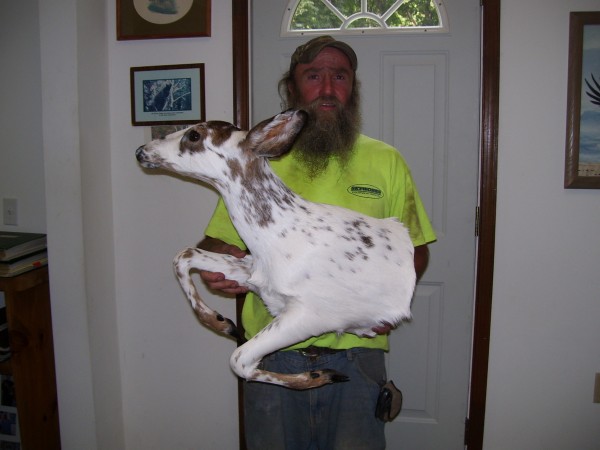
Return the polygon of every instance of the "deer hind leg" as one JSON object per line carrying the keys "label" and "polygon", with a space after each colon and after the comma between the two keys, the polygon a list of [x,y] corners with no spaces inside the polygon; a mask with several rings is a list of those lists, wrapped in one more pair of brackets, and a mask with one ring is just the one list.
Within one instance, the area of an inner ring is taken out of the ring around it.
{"label": "deer hind leg", "polygon": [[236,349],[229,360],[233,371],[239,376],[249,381],[261,382],[278,385],[297,390],[302,390],[314,388],[333,383],[348,381],[348,377],[334,370],[328,369],[292,374],[284,374],[266,371],[258,368],[259,363],[263,357],[273,352],[302,341],[313,335],[317,335],[330,330],[323,330],[314,334],[305,331],[306,317],[292,316],[284,313],[277,317],[266,327],[251,339]]}
{"label": "deer hind leg", "polygon": [[195,248],[185,248],[175,258],[173,263],[176,276],[195,313],[202,324],[219,333],[236,338],[239,337],[234,323],[206,305],[199,294],[192,278],[191,271],[195,269],[224,273],[227,279],[238,281],[241,285],[245,285],[250,275],[250,267],[253,259],[249,255],[241,259],[234,256],[214,253]]}

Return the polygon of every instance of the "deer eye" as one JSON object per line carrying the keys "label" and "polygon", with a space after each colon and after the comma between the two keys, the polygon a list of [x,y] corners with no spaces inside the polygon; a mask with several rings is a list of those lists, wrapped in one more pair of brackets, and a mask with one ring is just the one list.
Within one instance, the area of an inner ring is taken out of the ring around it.
{"label": "deer eye", "polygon": [[201,136],[197,131],[193,130],[190,133],[189,137],[190,141],[195,142],[199,141],[201,138]]}
{"label": "deer eye", "polygon": [[201,135],[196,131],[195,130],[191,130],[188,135],[188,139],[192,142],[196,142],[200,140],[201,139]]}

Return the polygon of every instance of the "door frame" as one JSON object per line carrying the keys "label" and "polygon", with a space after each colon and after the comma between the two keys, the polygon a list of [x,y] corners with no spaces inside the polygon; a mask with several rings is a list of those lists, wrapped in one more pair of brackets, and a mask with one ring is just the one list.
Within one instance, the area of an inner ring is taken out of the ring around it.
{"label": "door frame", "polygon": [[[478,250],[476,264],[473,343],[469,397],[469,409],[465,432],[465,444],[469,450],[481,450],[483,445],[488,367],[494,264],[496,217],[499,96],[500,48],[500,0],[481,0],[481,47],[481,106],[480,129],[480,163],[478,231]],[[250,123],[250,93],[249,24],[251,0],[232,0],[233,101],[234,123],[238,128],[249,129]],[[243,390],[241,380],[238,384],[238,400],[240,449],[245,450],[243,410]],[[241,324],[240,316],[243,297],[237,297],[238,324]]]}

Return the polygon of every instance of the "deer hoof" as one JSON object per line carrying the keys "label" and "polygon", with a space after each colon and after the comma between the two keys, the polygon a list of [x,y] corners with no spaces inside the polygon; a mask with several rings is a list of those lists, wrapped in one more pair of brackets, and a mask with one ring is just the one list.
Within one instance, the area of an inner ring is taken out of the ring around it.
{"label": "deer hoof", "polygon": [[216,317],[217,321],[222,322],[221,327],[221,332],[226,335],[234,338],[238,340],[240,336],[236,326],[233,321],[217,313]]}
{"label": "deer hoof", "polygon": [[321,371],[310,372],[310,377],[313,379],[317,379],[323,377],[323,384],[343,382],[349,381],[349,377],[341,373],[331,369],[325,369]]}

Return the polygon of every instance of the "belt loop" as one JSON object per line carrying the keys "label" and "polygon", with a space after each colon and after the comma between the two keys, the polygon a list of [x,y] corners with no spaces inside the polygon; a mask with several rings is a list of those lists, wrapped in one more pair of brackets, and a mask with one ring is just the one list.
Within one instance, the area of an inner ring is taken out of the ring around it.
{"label": "belt loop", "polygon": [[346,356],[349,361],[351,361],[355,358],[353,358],[354,354],[353,355],[352,349],[347,349],[346,352]]}

